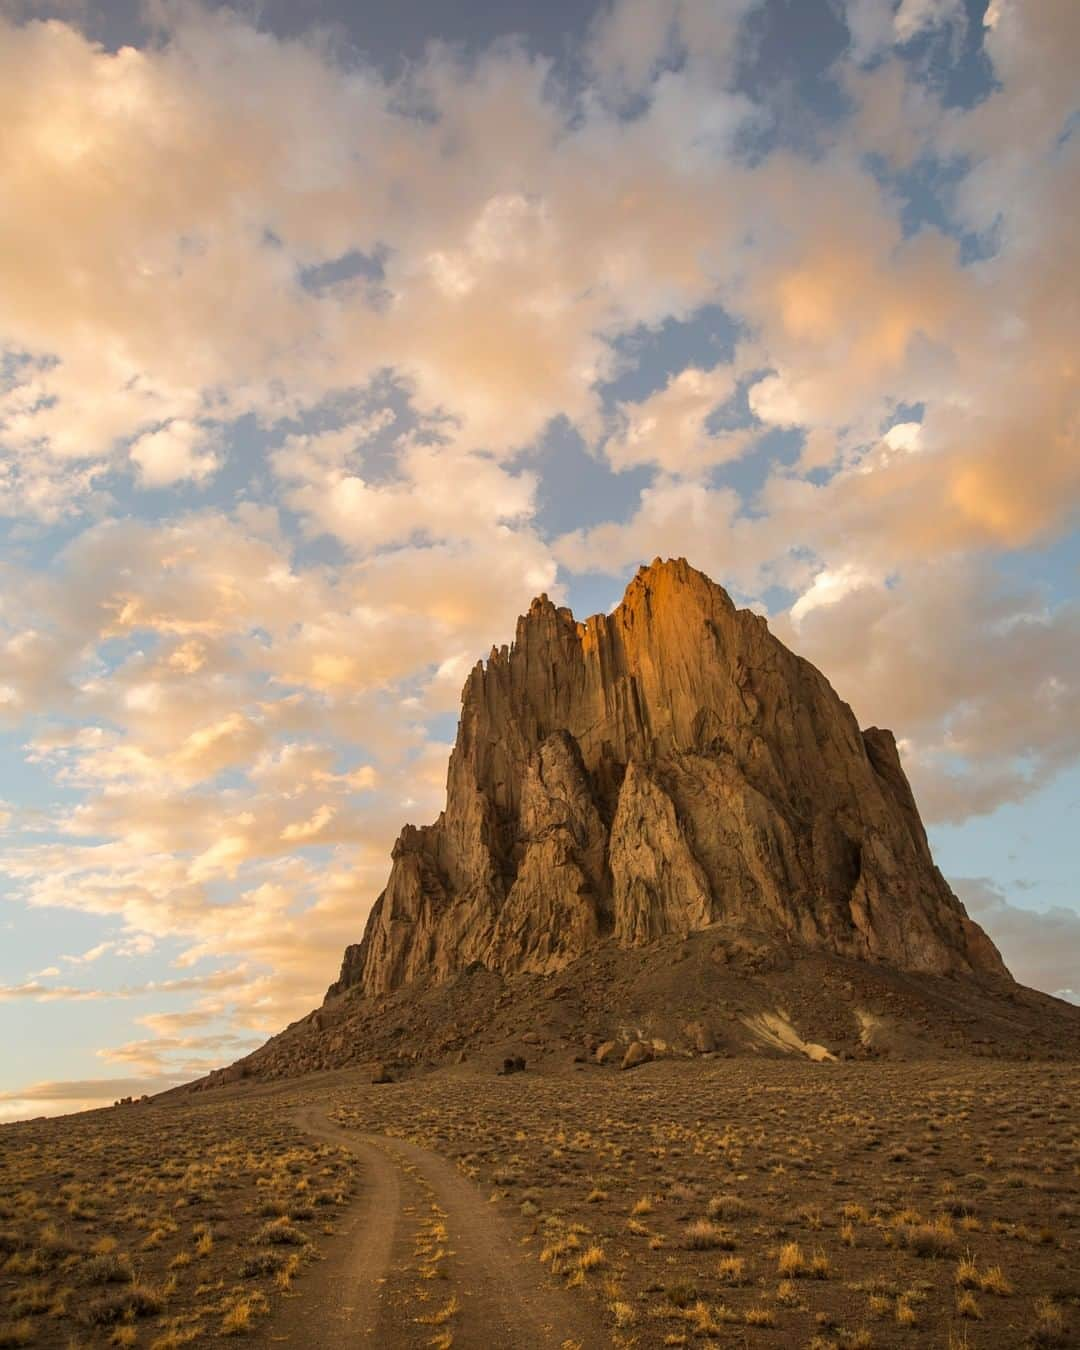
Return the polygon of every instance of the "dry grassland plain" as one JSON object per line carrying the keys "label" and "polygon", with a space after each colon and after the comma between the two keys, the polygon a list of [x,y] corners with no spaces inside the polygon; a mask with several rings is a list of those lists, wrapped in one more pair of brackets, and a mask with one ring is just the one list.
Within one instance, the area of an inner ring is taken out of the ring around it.
{"label": "dry grassland plain", "polygon": [[[610,1346],[873,1347],[1068,1347],[1080,1316],[1080,1071],[1075,1065],[974,1061],[814,1064],[793,1060],[717,1059],[649,1064],[629,1073],[587,1064],[502,1077],[468,1064],[378,1085],[353,1070],[265,1087],[249,1085],[0,1130],[0,1346],[140,1346],[155,1350],[247,1336],[260,1340],[309,1301],[317,1318],[321,1291],[345,1256],[349,1223],[363,1192],[363,1158],[303,1130],[304,1112],[363,1140],[410,1140],[453,1164],[513,1238],[516,1261],[538,1264],[546,1283],[584,1301]],[[455,1215],[407,1204],[388,1284],[404,1343],[447,1347],[471,1343],[468,1291],[455,1279]]]}

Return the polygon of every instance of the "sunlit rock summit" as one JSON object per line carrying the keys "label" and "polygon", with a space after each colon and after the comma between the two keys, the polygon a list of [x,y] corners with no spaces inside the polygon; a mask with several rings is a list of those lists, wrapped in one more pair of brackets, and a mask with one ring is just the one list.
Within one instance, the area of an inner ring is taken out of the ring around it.
{"label": "sunlit rock summit", "polygon": [[372,910],[362,942],[347,949],[339,981],[329,991],[383,995],[416,981],[445,982],[475,963],[504,975],[557,972],[608,938],[628,949],[710,928],[771,934],[814,950],[931,975],[1008,976],[994,944],[966,914],[935,865],[891,732],[860,726],[821,673],[771,635],[762,616],[736,608],[723,589],[680,558],[640,568],[615,611],[582,622],[541,595],[518,622],[515,641],[475,667],[465,685],[457,740],[450,762],[445,810],[432,826],[405,826],[396,844],[388,884]]}

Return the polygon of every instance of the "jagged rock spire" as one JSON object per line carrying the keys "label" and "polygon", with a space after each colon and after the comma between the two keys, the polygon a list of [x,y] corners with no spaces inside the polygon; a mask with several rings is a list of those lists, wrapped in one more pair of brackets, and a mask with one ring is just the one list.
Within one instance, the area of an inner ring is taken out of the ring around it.
{"label": "jagged rock spire", "polygon": [[994,945],[968,917],[936,867],[890,731],[862,730],[822,674],[772,636],[763,617],[735,607],[726,592],[681,558],[640,568],[615,611],[580,622],[542,595],[518,621],[514,644],[493,650],[465,681],[457,740],[449,765],[446,808],[434,825],[401,831],[386,889],[372,910],[362,943],[348,949],[334,994],[359,983],[367,994],[382,994],[417,979],[445,980],[475,960],[504,973],[554,971],[607,937],[629,947],[719,924],[742,926],[843,955],[936,974],[1007,974]]}

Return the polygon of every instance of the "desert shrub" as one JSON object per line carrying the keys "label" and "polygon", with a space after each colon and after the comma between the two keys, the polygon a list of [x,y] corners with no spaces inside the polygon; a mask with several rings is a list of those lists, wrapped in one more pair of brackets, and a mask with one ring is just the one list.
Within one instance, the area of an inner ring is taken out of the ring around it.
{"label": "desert shrub", "polygon": [[942,1201],[940,1207],[954,1217],[958,1218],[974,1216],[977,1212],[977,1204],[971,1197],[951,1196]]}
{"label": "desert shrub", "polygon": [[1014,1292],[1013,1285],[1004,1274],[1000,1266],[992,1266],[983,1271],[980,1276],[980,1288],[985,1292],[1004,1297],[1010,1295]]}
{"label": "desert shrub", "polygon": [[898,1238],[901,1244],[919,1258],[953,1258],[956,1254],[958,1246],[956,1236],[951,1230],[941,1225],[924,1224],[902,1226],[898,1231]]}
{"label": "desert shrub", "polygon": [[78,1277],[81,1283],[90,1284],[112,1284],[131,1283],[135,1277],[128,1256],[110,1252],[89,1256],[78,1270]]}
{"label": "desert shrub", "polygon": [[976,1320],[981,1319],[981,1313],[974,1295],[968,1288],[958,1294],[956,1300],[956,1311],[958,1316],[969,1319]]}
{"label": "desert shrub", "polygon": [[307,1245],[308,1239],[304,1232],[293,1225],[288,1219],[283,1218],[274,1221],[263,1226],[253,1239],[257,1244],[270,1245],[285,1245],[300,1246]]}
{"label": "desert shrub", "polygon": [[684,1233],[684,1246],[690,1250],[731,1249],[735,1244],[734,1237],[729,1231],[707,1219],[702,1219],[689,1224]]}
{"label": "desert shrub", "polygon": [[68,1239],[59,1234],[54,1227],[50,1225],[43,1229],[35,1246],[36,1251],[40,1253],[48,1265],[52,1267],[79,1251],[79,1247]]}
{"label": "desert shrub", "polygon": [[1033,1350],[1057,1350],[1070,1344],[1070,1337],[1063,1313],[1050,1299],[1039,1299],[1035,1307],[1036,1319],[1025,1341],[1025,1345]]}
{"label": "desert shrub", "polygon": [[616,1301],[611,1303],[610,1308],[616,1326],[622,1328],[634,1325],[637,1319],[636,1311],[632,1305],[623,1301]]}
{"label": "desert shrub", "polygon": [[811,1257],[807,1270],[808,1274],[814,1279],[827,1279],[831,1273],[831,1265],[828,1257],[822,1250],[817,1250]]}
{"label": "desert shrub", "polygon": [[747,1278],[745,1271],[745,1261],[742,1257],[728,1256],[720,1260],[717,1267],[717,1275],[721,1282],[728,1284],[742,1284],[746,1282]]}
{"label": "desert shrub", "polygon": [[896,1300],[894,1315],[896,1323],[901,1326],[910,1327],[917,1325],[918,1321],[918,1315],[907,1295],[902,1295]]}
{"label": "desert shrub", "polygon": [[980,1287],[980,1277],[977,1265],[970,1253],[964,1256],[958,1263],[954,1278],[956,1286],[963,1289],[976,1289]]}
{"label": "desert shrub", "polygon": [[235,1302],[224,1314],[221,1325],[221,1332],[225,1335],[234,1335],[241,1334],[249,1330],[253,1323],[255,1315],[265,1307],[265,1303],[261,1303],[253,1298],[245,1297]]}
{"label": "desert shrub", "polygon": [[9,1347],[21,1347],[31,1345],[35,1338],[34,1328],[30,1320],[24,1319],[17,1322],[0,1323],[0,1346],[5,1350]]}
{"label": "desert shrub", "polygon": [[53,1305],[53,1293],[47,1284],[36,1282],[15,1290],[10,1297],[9,1312],[16,1318],[21,1318],[27,1314],[43,1313]]}
{"label": "desert shrub", "polygon": [[583,1272],[602,1266],[606,1264],[606,1257],[604,1251],[599,1245],[593,1244],[582,1253],[578,1261],[578,1266]]}
{"label": "desert shrub", "polygon": [[244,1259],[239,1268],[241,1278],[251,1278],[275,1274],[286,1266],[289,1258],[279,1252],[267,1250],[255,1254]]}
{"label": "desert shrub", "polygon": [[686,1308],[697,1296],[697,1292],[694,1286],[683,1282],[676,1282],[667,1286],[665,1290],[667,1300],[676,1308]]}
{"label": "desert shrub", "polygon": [[161,1311],[163,1301],[155,1291],[145,1286],[133,1285],[128,1288],[101,1296],[87,1304],[81,1311],[81,1320],[89,1326],[107,1326],[124,1320],[155,1315]]}
{"label": "desert shrub", "polygon": [[754,1207],[737,1195],[731,1194],[724,1194],[711,1198],[707,1206],[707,1214],[710,1219],[720,1219],[729,1221],[752,1216],[756,1211]]}

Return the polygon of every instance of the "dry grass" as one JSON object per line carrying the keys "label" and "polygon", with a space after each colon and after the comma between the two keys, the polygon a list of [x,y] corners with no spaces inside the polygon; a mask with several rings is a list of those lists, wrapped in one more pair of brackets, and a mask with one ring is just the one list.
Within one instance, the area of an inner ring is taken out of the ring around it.
{"label": "dry grass", "polygon": [[268,1257],[260,1212],[270,1203],[282,1209],[295,1255],[312,1250],[322,1236],[307,1194],[327,1189],[345,1199],[352,1186],[352,1155],[320,1144],[283,1121],[273,1105],[208,1099],[124,1107],[66,1118],[3,1127],[0,1140],[0,1343],[12,1345],[142,1347],[166,1350],[244,1331],[264,1315],[285,1271],[296,1274],[300,1264]]}
{"label": "dry grass", "polygon": [[683,1244],[687,1249],[696,1251],[719,1249],[730,1250],[735,1244],[735,1239],[729,1230],[706,1219],[701,1219],[688,1225],[684,1233]]}
{"label": "dry grass", "polygon": [[[1080,1075],[1069,1066],[950,1062],[936,1067],[883,1063],[820,1066],[766,1060],[654,1065],[648,1077],[594,1071],[500,1079],[473,1071],[399,1081],[392,1099],[360,1078],[341,1080],[329,1105],[344,1124],[410,1138],[457,1162],[519,1234],[522,1260],[540,1261],[549,1278],[593,1302],[617,1345],[635,1348],[716,1343],[775,1350],[935,1347],[1050,1350],[1069,1344],[1080,1207],[1073,1100],[1080,1095]],[[315,1100],[303,1084],[251,1102],[206,1099],[7,1128],[0,1137],[0,1325],[0,1344],[177,1350],[256,1330],[290,1284],[303,1293],[309,1262],[351,1184],[348,1160],[296,1133],[282,1104]],[[410,1316],[418,1346],[453,1337],[456,1317],[434,1322],[456,1296],[455,1228],[424,1202],[415,1215]]]}
{"label": "dry grass", "polygon": [[[527,1179],[539,1229],[533,1249],[556,1279],[594,1300],[620,1344],[641,1347],[718,1342],[804,1350],[812,1336],[828,1347],[937,1345],[966,1335],[972,1350],[998,1350],[1007,1320],[1035,1345],[1034,1299],[1057,1288],[1080,1231],[1080,1201],[1070,1104],[1080,1078],[1072,1067],[952,1062],[941,1068],[887,1063],[820,1068],[789,1062],[726,1061],[713,1065],[654,1065],[648,1078],[583,1071],[572,1078],[536,1075],[516,1083],[512,1102],[500,1081],[477,1075],[440,1077],[437,1101],[420,1078],[393,1129],[455,1159],[486,1190],[497,1175]],[[342,1098],[338,1118],[369,1130],[386,1128],[381,1101],[369,1107],[354,1093]],[[496,1191],[509,1217],[525,1230],[520,1179]],[[579,1263],[594,1244],[605,1253],[606,1265],[591,1276]],[[993,1296],[994,1268],[1016,1292],[1012,1302]],[[1027,1109],[1054,1102],[1031,1131]],[[1004,1118],[1017,1127],[1008,1137],[996,1130]],[[758,1309],[772,1314],[774,1323],[754,1319]],[[1052,1215],[1053,1242],[1042,1238]]]}
{"label": "dry grass", "polygon": [[956,1256],[959,1246],[956,1234],[949,1221],[943,1217],[935,1223],[924,1223],[900,1226],[897,1231],[897,1240],[900,1245],[908,1249],[920,1258],[948,1259]]}
{"label": "dry grass", "polygon": [[781,1247],[777,1260],[777,1269],[780,1276],[787,1279],[798,1278],[806,1274],[808,1268],[806,1259],[801,1247],[797,1242],[788,1242]]}
{"label": "dry grass", "polygon": [[731,1285],[741,1285],[747,1283],[746,1264],[745,1258],[736,1256],[728,1256],[720,1259],[717,1265],[716,1274],[721,1283]]}
{"label": "dry grass", "polygon": [[578,1269],[582,1271],[590,1271],[606,1264],[606,1257],[602,1248],[594,1244],[587,1248],[578,1259]]}
{"label": "dry grass", "polygon": [[440,1309],[430,1314],[417,1316],[416,1321],[421,1324],[432,1326],[443,1326],[455,1316],[461,1308],[458,1300],[455,1295]]}
{"label": "dry grass", "polygon": [[1043,1297],[1035,1301],[1034,1321],[1025,1341],[1025,1345],[1033,1350],[1058,1350],[1069,1345],[1071,1341],[1068,1325],[1064,1313],[1050,1298]]}
{"label": "dry grass", "polygon": [[956,1311],[958,1316],[974,1320],[980,1320],[982,1315],[974,1293],[969,1290],[962,1290],[956,1296]]}
{"label": "dry grass", "polygon": [[221,1334],[228,1336],[242,1334],[252,1329],[259,1314],[266,1310],[266,1298],[259,1294],[243,1295],[234,1301],[225,1311],[220,1324]]}

